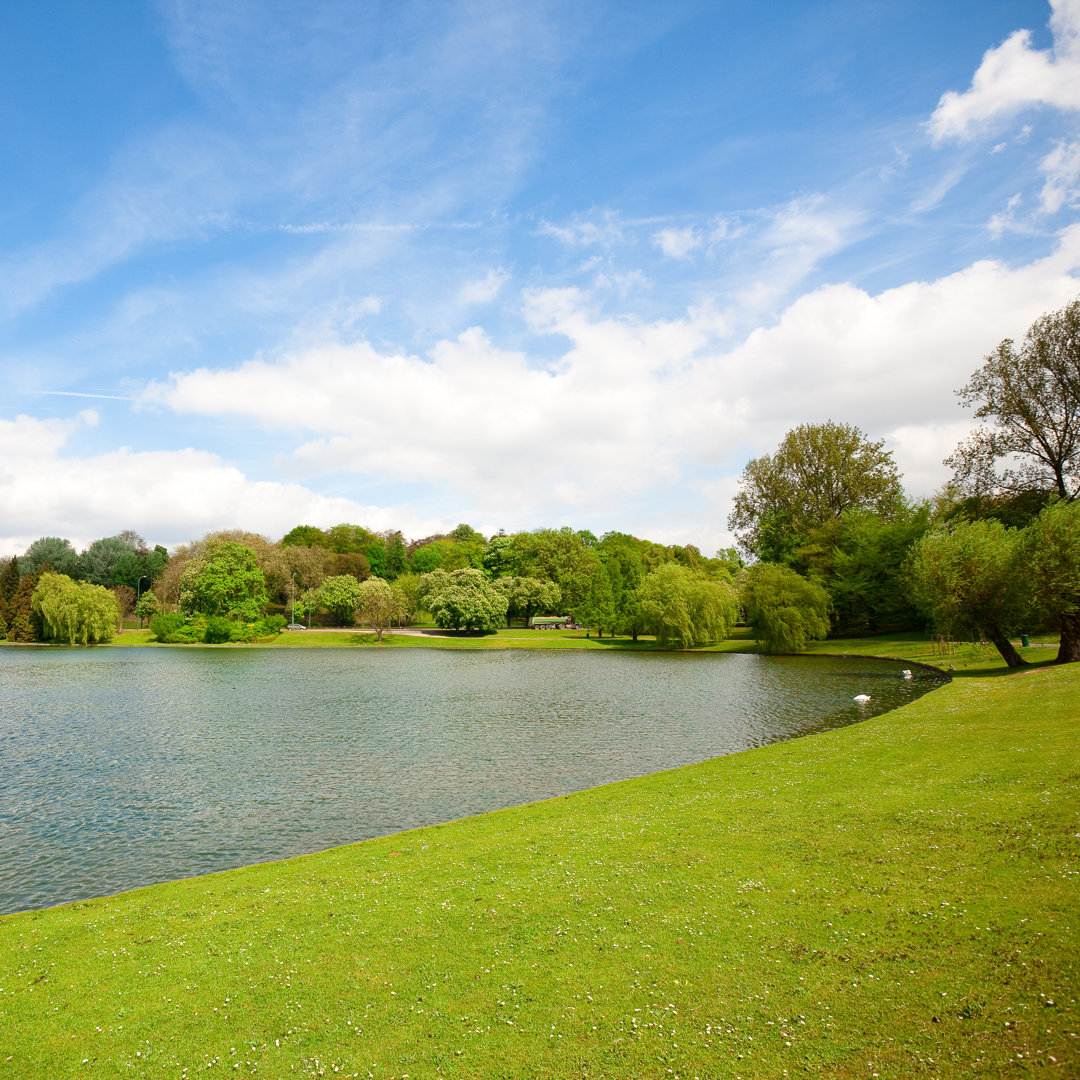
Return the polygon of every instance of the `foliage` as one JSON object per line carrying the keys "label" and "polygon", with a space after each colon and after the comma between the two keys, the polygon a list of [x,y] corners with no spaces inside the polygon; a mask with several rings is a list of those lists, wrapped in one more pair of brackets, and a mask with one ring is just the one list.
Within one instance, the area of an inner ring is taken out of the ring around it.
{"label": "foliage", "polygon": [[24,574],[20,579],[9,605],[7,640],[11,642],[26,643],[43,640],[44,630],[42,617],[33,604],[33,594],[38,581],[43,572],[35,569]]}
{"label": "foliage", "polygon": [[494,584],[507,598],[507,626],[511,616],[517,616],[523,619],[527,625],[534,614],[551,611],[561,602],[561,591],[553,582],[531,577],[510,576],[497,579]]}
{"label": "foliage", "polygon": [[1039,616],[1055,624],[1061,633],[1057,663],[1080,662],[1080,501],[1056,503],[1046,508],[1025,531],[1021,539],[1021,558],[1026,567]]}
{"label": "foliage", "polygon": [[928,533],[914,545],[905,570],[913,600],[941,632],[952,634],[962,628],[987,636],[1011,668],[1024,663],[1009,640],[1009,634],[1018,629],[1031,614],[1030,582],[1018,547],[1019,533],[993,520],[979,520]]}
{"label": "foliage", "polygon": [[976,428],[947,460],[960,484],[972,494],[1019,492],[1031,489],[1054,490],[1063,500],[1080,496],[1080,298],[1060,310],[1043,315],[1031,325],[1019,349],[1011,339],[1002,342],[958,394],[964,406],[976,406],[975,417],[989,422]]}
{"label": "foliage", "polygon": [[79,557],[79,576],[91,583],[107,587],[120,583],[135,587],[139,579],[146,571],[145,559],[138,554],[130,543],[118,536],[111,536],[94,541]]}
{"label": "foliage", "polygon": [[729,583],[711,580],[675,563],[669,563],[656,568],[645,577],[639,590],[640,604],[647,622],[662,644],[688,647],[722,639],[728,636],[737,616],[735,592]]}
{"label": "foliage", "polygon": [[230,642],[232,635],[233,623],[226,617],[215,615],[211,615],[207,617],[202,637],[203,642],[207,644],[220,644]]}
{"label": "foliage", "polygon": [[424,576],[419,598],[427,610],[431,612],[437,625],[443,628],[463,629],[475,631],[496,629],[502,622],[508,607],[507,596],[485,579],[481,571],[473,568],[465,568],[449,573],[439,569]]}
{"label": "foliage", "polygon": [[350,575],[340,575],[326,578],[317,591],[319,604],[333,614],[341,624],[350,624],[359,605],[361,596],[361,583]]}
{"label": "foliage", "polygon": [[79,576],[79,556],[68,539],[56,537],[41,537],[33,542],[22,557],[18,561],[19,574],[24,577],[46,567],[55,572],[74,578]]}
{"label": "foliage", "polygon": [[316,546],[330,548],[330,538],[326,532],[316,527],[308,525],[298,525],[285,535],[279,543],[284,547],[296,546],[309,547]]}
{"label": "foliage", "polygon": [[900,499],[889,517],[859,508],[846,511],[839,518],[813,531],[805,544],[795,551],[789,565],[803,576],[814,579],[825,588],[832,603],[835,633],[873,633],[922,625],[919,613],[911,602],[901,569],[915,541],[926,532],[930,523],[930,506],[924,503],[912,504]]}
{"label": "foliage", "polygon": [[136,616],[141,622],[151,620],[162,611],[162,606],[154,592],[148,590],[141,595],[136,603],[134,611]]}
{"label": "foliage", "polygon": [[748,620],[756,639],[766,652],[799,652],[806,648],[811,640],[824,638],[829,630],[829,597],[823,588],[787,567],[775,564],[757,563],[746,571],[740,597]]}
{"label": "foliage", "polygon": [[19,559],[13,556],[4,562],[3,569],[0,573],[0,597],[6,605],[10,605],[13,599],[19,583]]}
{"label": "foliage", "polygon": [[381,643],[383,634],[396,620],[398,605],[390,584],[384,579],[373,577],[358,585],[359,593],[356,607],[361,621],[376,631],[378,641]]}
{"label": "foliage", "polygon": [[81,581],[75,581],[65,575],[47,572],[38,579],[32,595],[33,609],[41,615],[45,639],[65,642],[72,645],[111,641],[119,619],[119,613],[114,596],[104,587]]}
{"label": "foliage", "polygon": [[899,476],[890,452],[884,449],[884,440],[870,441],[858,427],[830,421],[820,424],[804,424],[788,432],[775,453],[751,460],[745,468],[728,522],[742,551],[767,561],[788,562],[794,548],[815,528],[839,517],[846,510],[860,506],[888,515],[901,495]]}
{"label": "foliage", "polygon": [[264,577],[257,564],[255,553],[249,548],[235,541],[227,540],[213,546],[210,554],[192,559],[183,572],[180,584],[180,608],[187,614],[202,614],[208,616],[221,616],[248,621],[257,620],[267,600]]}
{"label": "foliage", "polygon": [[158,614],[152,617],[150,623],[150,628],[154,636],[159,642],[168,643],[176,643],[182,639],[182,631],[187,626],[187,622],[181,614],[175,612],[166,614]]}

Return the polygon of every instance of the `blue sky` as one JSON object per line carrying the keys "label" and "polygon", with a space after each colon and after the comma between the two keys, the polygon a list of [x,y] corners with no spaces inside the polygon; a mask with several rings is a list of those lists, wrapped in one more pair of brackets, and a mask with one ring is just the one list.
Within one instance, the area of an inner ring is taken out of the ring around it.
{"label": "blue sky", "polygon": [[1080,293],[1080,0],[1058,2],[608,3],[458,3],[74,2],[0,7],[0,552],[21,552],[37,535],[69,536],[78,546],[128,527],[167,545],[235,525],[278,537],[297,523],[357,522],[419,536],[466,521],[485,532],[560,525],[622,531],[711,550],[730,542],[725,523],[741,469],[800,422],[845,421],[888,441],[913,496],[927,496],[949,476],[941,461],[970,426],[954,395],[989,350]]}

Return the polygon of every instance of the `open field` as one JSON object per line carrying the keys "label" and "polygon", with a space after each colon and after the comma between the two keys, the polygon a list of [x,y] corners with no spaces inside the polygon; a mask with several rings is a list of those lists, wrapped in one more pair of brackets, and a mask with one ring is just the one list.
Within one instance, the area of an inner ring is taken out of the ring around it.
{"label": "open field", "polygon": [[[0,1075],[16,1077],[215,1075],[408,1077],[861,1077],[1076,1076],[1080,1071],[1080,904],[1080,664],[997,678],[965,676],[903,709],[860,725],[540,803],[312,855],[0,920]],[[969,665],[974,674],[998,670],[990,660]]]}

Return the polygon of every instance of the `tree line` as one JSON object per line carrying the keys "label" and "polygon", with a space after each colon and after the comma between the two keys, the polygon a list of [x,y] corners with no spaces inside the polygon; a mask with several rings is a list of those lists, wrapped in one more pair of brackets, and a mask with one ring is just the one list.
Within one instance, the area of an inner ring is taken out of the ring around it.
{"label": "tree line", "polygon": [[[666,645],[689,646],[723,639],[741,617],[768,651],[796,651],[829,634],[870,634],[928,627],[941,634],[968,634],[992,641],[1010,666],[1023,663],[1010,639],[1016,632],[1050,626],[1061,632],[1060,661],[1080,658],[1080,300],[1035,322],[1020,346],[1006,340],[990,355],[958,394],[981,422],[948,459],[955,477],[930,500],[908,499],[890,451],[853,425],[829,421],[795,427],[773,452],[748,462],[728,522],[738,546],[706,557],[693,545],[663,545],[615,531],[600,536],[567,527],[485,537],[468,525],[416,540],[347,523],[325,528],[299,524],[278,541],[240,530],[216,532],[169,552],[129,532],[96,541],[80,554],[64,539],[44,536],[0,569],[0,627],[11,640],[100,640],[126,614],[149,620],[160,641],[252,640],[298,618],[365,624],[378,632],[426,617],[446,628],[486,630],[548,614],[566,615],[600,635],[653,636]],[[107,619],[101,592],[112,598],[116,618]]]}

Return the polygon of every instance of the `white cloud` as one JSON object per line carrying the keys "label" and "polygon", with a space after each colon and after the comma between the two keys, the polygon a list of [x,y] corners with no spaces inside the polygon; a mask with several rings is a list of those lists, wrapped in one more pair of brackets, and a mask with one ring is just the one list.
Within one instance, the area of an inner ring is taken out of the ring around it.
{"label": "white cloud", "polygon": [[77,420],[41,419],[21,415],[13,421],[0,420],[0,505],[4,522],[17,523],[20,531],[0,537],[0,553],[21,554],[33,539],[43,535],[67,536],[80,549],[95,539],[131,527],[153,542],[169,546],[195,538],[212,529],[236,526],[277,538],[301,521],[325,526],[345,520],[363,522],[374,528],[402,527],[422,536],[446,524],[420,515],[407,506],[379,507],[320,495],[296,483],[253,481],[215,454],[197,450],[134,452],[127,448],[83,457],[63,451],[82,426],[92,424],[95,418],[81,414]]}
{"label": "white cloud", "polygon": [[653,235],[653,242],[667,258],[683,259],[702,246],[702,237],[691,227],[684,228],[671,228],[660,230]]}
{"label": "white cloud", "polygon": [[1032,48],[1031,30],[1017,30],[1002,43],[986,52],[968,90],[963,92],[949,91],[943,94],[927,125],[935,142],[951,139],[968,139],[996,119],[1010,117],[1027,108],[1043,105],[1071,111],[1080,109],[1080,0],[1051,0],[1053,45],[1048,51]]}
{"label": "white cloud", "polygon": [[509,272],[502,268],[496,268],[488,271],[484,278],[468,282],[461,287],[458,294],[459,303],[467,305],[483,305],[490,304],[497,297],[503,286],[510,276]]}
{"label": "white cloud", "polygon": [[1047,178],[1041,193],[1041,205],[1043,212],[1051,214],[1058,212],[1065,203],[1074,201],[1078,193],[1078,180],[1080,180],[1080,142],[1068,143],[1061,140],[1050,153],[1039,162],[1039,169]]}
{"label": "white cloud", "polygon": [[[189,414],[238,417],[293,436],[294,449],[282,465],[311,473],[346,471],[392,481],[436,484],[484,519],[515,527],[552,514],[574,520],[605,515],[628,528],[625,508],[652,494],[690,483],[716,515],[712,526],[702,525],[711,543],[724,543],[726,508],[714,503],[751,455],[771,450],[790,426],[829,418],[856,424],[873,437],[887,437],[914,493],[927,495],[948,476],[940,461],[966,428],[954,394],[1002,337],[1021,335],[1036,316],[1075,297],[1080,256],[1080,226],[1064,232],[1054,254],[1018,269],[987,260],[932,282],[913,282],[873,296],[848,283],[820,288],[791,303],[774,325],[758,327],[733,348],[720,346],[725,322],[706,304],[677,319],[649,321],[599,316],[587,291],[569,288],[526,292],[521,313],[534,334],[563,337],[568,343],[553,362],[539,366],[524,352],[499,348],[480,327],[440,342],[425,356],[380,352],[368,343],[327,345],[301,350],[274,361],[255,359],[231,369],[183,372],[147,388],[144,404]],[[694,520],[702,506],[679,511],[680,519]],[[715,479],[703,487],[700,477],[711,470]]]}
{"label": "white cloud", "polygon": [[602,216],[600,220],[576,220],[564,225],[559,225],[542,219],[537,230],[540,235],[548,235],[569,246],[584,247],[597,245],[608,246],[623,239],[623,228],[615,216],[609,213]]}
{"label": "white cloud", "polygon": [[1007,231],[1023,231],[1023,227],[1016,221],[1016,213],[1022,202],[1022,196],[1018,192],[1010,197],[1004,210],[992,215],[987,224],[987,228],[993,238],[997,240]]}

